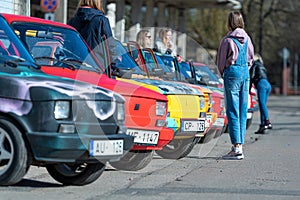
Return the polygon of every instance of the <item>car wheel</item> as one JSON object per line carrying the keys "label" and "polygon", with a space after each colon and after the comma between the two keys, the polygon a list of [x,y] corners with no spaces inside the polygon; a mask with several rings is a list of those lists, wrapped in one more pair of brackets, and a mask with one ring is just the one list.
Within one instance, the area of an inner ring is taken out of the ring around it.
{"label": "car wheel", "polygon": [[211,129],[201,138],[202,139],[198,142],[202,144],[210,142],[213,138],[214,139],[215,134],[216,136],[217,130],[213,130]]}
{"label": "car wheel", "polygon": [[46,168],[48,172],[51,176],[53,178],[57,181],[65,185],[77,185],[77,186],[90,184],[91,183],[98,179],[105,169],[105,164],[101,163],[85,164],[87,163],[77,164],[67,164],[63,163],[61,164],[55,164],[47,165]]}
{"label": "car wheel", "polygon": [[28,152],[20,130],[12,123],[4,118],[0,118],[0,185],[12,185],[18,183],[24,177],[28,170],[30,165]]}
{"label": "car wheel", "polygon": [[154,153],[155,152],[151,150],[146,151],[138,150],[136,151],[130,151],[118,161],[114,162],[110,162],[111,166],[119,170],[136,171],[145,168],[151,161],[153,157]]}
{"label": "car wheel", "polygon": [[177,139],[173,140],[161,150],[157,150],[156,153],[163,158],[170,159],[180,159],[186,156],[191,152],[193,148],[196,143],[194,139],[195,138],[189,138],[187,139]]}

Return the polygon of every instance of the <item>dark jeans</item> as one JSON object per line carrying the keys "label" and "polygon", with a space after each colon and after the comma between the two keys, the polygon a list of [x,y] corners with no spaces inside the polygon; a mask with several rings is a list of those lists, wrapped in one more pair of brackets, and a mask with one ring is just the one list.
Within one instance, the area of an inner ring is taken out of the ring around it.
{"label": "dark jeans", "polygon": [[261,125],[264,125],[266,119],[269,119],[269,117],[267,105],[267,101],[271,90],[271,86],[267,79],[263,79],[259,80],[256,86],[258,98],[259,107],[260,113]]}

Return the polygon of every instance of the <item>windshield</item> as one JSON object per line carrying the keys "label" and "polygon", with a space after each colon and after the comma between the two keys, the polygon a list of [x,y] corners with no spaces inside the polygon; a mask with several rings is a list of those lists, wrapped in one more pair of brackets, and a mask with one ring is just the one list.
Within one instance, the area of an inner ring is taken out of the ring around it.
{"label": "windshield", "polygon": [[[192,77],[186,75],[186,69],[181,69],[181,66],[179,62],[177,62],[176,58],[172,56],[164,54],[156,54],[158,58],[158,63],[160,59],[164,64],[165,65],[161,65],[164,70],[167,74],[168,78],[169,76],[168,80],[172,79],[173,80],[179,80],[183,82],[188,82],[188,80],[185,80]],[[179,75],[178,70],[180,70],[180,74]],[[178,67],[177,65],[178,63]]]}
{"label": "windshield", "polygon": [[[103,74],[103,67],[95,58],[88,47],[80,36],[76,31],[69,29],[51,25],[45,24],[41,24],[20,22],[16,22],[12,24],[15,31],[20,38],[26,46],[32,55],[40,65],[53,65],[57,66],[59,62],[54,61],[64,61],[82,69],[93,70],[91,71],[97,70],[99,73],[99,69]],[[103,63],[104,58],[99,54],[97,54],[98,60]]]}
{"label": "windshield", "polygon": [[192,75],[191,68],[189,64],[190,63],[184,62],[180,62],[179,65],[180,71],[184,78],[186,79],[193,78]]}
{"label": "windshield", "polygon": [[165,73],[166,72],[173,72],[173,68],[170,68],[166,65],[165,64],[163,60],[162,60],[160,56],[156,55],[156,57],[159,67],[163,69]]}
{"label": "windshield", "polygon": [[138,66],[135,62],[130,55],[129,56],[127,50],[119,41],[115,41],[116,43],[116,55],[117,55],[113,60],[112,62],[115,63],[117,68],[124,69],[130,69],[135,74],[145,74]]}
{"label": "windshield", "polygon": [[220,82],[218,76],[212,72],[208,66],[204,66],[204,65],[202,66],[195,66],[195,68],[196,80],[201,82],[202,81],[204,80],[202,79],[206,79],[206,84],[211,85],[218,85]]}
{"label": "windshield", "polygon": [[175,72],[176,70],[174,61],[172,56],[160,55],[159,57],[157,54],[159,64],[161,62],[165,64],[163,65],[160,64],[161,66],[165,71],[166,72]]}
{"label": "windshield", "polygon": [[146,64],[145,62],[147,69],[148,67],[148,71],[150,71],[156,68],[157,68],[153,57],[150,52],[149,52],[142,50],[144,55],[145,60]]}
{"label": "windshield", "polygon": [[0,18],[0,56],[5,56],[17,58],[22,58],[22,59],[30,62],[34,62],[34,61],[32,57],[25,48],[24,46],[12,30],[10,26],[7,23],[1,16]]}

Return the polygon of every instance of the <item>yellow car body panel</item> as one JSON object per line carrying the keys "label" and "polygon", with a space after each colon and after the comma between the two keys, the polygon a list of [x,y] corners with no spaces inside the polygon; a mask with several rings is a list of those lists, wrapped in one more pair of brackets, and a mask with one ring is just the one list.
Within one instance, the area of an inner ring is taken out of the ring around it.
{"label": "yellow car body panel", "polygon": [[[199,120],[200,116],[200,112],[205,110],[200,110],[200,96],[204,96],[200,90],[198,93],[184,94],[165,94],[168,99],[168,120],[167,118],[168,127],[174,129],[175,136],[174,139],[178,139],[195,137],[195,133],[182,133],[182,120]],[[152,85],[140,82],[133,79],[129,79],[117,78],[123,81],[145,87],[152,90],[163,93],[156,85]],[[205,129],[207,129],[207,125],[205,117],[202,119],[205,120]],[[182,84],[181,82],[177,84]],[[202,134],[204,133],[199,133]]]}

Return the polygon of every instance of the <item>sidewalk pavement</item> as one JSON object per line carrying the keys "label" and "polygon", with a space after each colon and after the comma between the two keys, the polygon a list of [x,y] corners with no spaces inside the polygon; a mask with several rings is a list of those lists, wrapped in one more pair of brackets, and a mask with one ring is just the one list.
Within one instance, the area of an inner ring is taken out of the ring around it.
{"label": "sidewalk pavement", "polygon": [[[244,147],[245,159],[240,161],[216,159],[215,162],[211,162],[209,166],[204,167],[200,170],[194,171],[184,178],[190,181],[188,186],[197,188],[200,199],[259,199],[300,199],[300,159],[299,155],[300,149],[300,96],[270,96],[268,104],[273,129],[266,132],[266,134],[260,135],[254,134],[259,125],[259,111],[254,114],[253,123],[247,131],[246,140]],[[228,134],[223,134],[218,141],[211,152],[205,157],[220,157],[228,152],[231,146]],[[180,187],[180,182],[177,182],[177,187]],[[198,179],[192,177],[199,177]]]}

